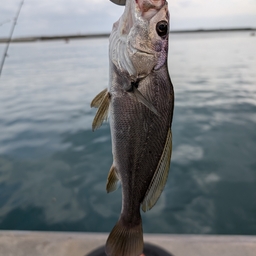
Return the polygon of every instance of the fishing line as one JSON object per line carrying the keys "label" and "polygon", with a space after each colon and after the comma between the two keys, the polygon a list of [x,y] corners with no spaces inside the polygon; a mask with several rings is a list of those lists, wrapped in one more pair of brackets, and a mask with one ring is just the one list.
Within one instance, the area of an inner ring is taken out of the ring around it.
{"label": "fishing line", "polygon": [[16,24],[22,7],[25,0],[22,0],[20,4],[16,15],[13,21],[13,23],[10,33],[6,47],[4,51],[4,53],[1,61],[0,70],[0,78],[1,76],[2,70],[4,65],[5,59],[6,59],[8,50],[12,37],[15,27]]}

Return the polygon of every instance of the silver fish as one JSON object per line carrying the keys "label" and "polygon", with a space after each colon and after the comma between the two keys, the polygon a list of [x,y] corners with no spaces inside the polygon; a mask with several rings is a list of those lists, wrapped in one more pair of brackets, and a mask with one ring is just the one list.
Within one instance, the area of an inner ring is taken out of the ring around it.
{"label": "silver fish", "polygon": [[124,13],[114,25],[110,37],[109,54],[110,70],[109,87],[101,92],[93,100],[90,106],[98,108],[92,126],[94,130],[101,126],[102,122],[109,117],[110,123],[112,142],[113,163],[108,176],[106,188],[108,193],[114,191],[117,187],[117,183],[120,179],[122,186],[122,208],[120,218],[108,237],[106,244],[106,254],[110,256],[139,256],[143,250],[143,239],[142,222],[140,212],[140,206],[144,212],[151,209],[155,204],[165,186],[170,166],[172,147],[172,137],[171,128],[174,104],[174,93],[167,66],[168,41],[169,33],[169,18],[168,5],[165,0],[110,0],[119,5],[125,5]]}

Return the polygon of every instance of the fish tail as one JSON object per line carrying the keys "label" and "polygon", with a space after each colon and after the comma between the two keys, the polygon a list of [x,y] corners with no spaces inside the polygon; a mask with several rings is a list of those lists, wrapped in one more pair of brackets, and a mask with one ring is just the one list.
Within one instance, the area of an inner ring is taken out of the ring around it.
{"label": "fish tail", "polygon": [[125,225],[121,217],[117,223],[112,230],[107,240],[106,244],[105,251],[108,256],[138,256],[143,253],[143,238],[142,223],[140,215],[139,218],[139,224],[133,225],[135,226]]}

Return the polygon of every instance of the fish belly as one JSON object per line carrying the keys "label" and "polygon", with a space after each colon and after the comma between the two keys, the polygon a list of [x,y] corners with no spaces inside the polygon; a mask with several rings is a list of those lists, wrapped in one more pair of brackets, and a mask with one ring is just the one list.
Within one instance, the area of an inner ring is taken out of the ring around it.
{"label": "fish belly", "polygon": [[143,95],[151,102],[160,114],[159,116],[154,113],[142,104],[134,99],[129,92],[119,90],[112,94],[111,99],[111,117],[110,122],[112,138],[112,149],[115,166],[120,178],[122,185],[123,198],[122,213],[127,219],[132,218],[136,215],[158,165],[166,142],[168,132],[172,121],[173,103],[173,95],[172,86],[168,74],[159,70],[148,76],[140,82],[138,88]]}

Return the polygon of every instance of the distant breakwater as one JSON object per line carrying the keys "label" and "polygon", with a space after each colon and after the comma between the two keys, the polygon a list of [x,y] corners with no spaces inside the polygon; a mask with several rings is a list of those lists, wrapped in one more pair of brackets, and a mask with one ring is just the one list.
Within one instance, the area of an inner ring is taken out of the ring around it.
{"label": "distant breakwater", "polygon": [[[43,36],[39,36],[19,37],[11,39],[10,43],[34,42],[41,41],[62,40],[64,40],[68,42],[69,40],[80,39],[100,38],[104,38],[109,37],[110,33],[100,33],[98,34],[86,34],[66,35],[61,35]],[[207,29],[187,30],[174,30],[169,33],[173,34],[192,33],[203,33],[222,32],[233,32],[246,31],[251,32],[252,35],[255,35],[256,31],[256,28],[228,28],[224,29]],[[9,38],[0,38],[0,43],[7,43],[9,40]]]}

